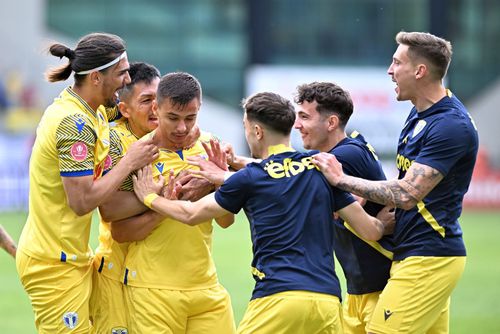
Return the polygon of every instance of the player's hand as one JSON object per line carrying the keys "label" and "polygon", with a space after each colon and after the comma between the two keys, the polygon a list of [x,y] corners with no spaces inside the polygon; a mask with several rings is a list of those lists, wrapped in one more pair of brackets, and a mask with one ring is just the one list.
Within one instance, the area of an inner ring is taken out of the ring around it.
{"label": "player's hand", "polygon": [[221,169],[226,171],[228,170],[227,157],[226,152],[222,149],[219,141],[212,139],[211,138],[209,144],[204,142],[202,144],[206,152],[208,157],[208,161],[212,162],[214,164]]}
{"label": "player's hand", "polygon": [[395,216],[395,209],[392,207],[386,206],[377,214],[376,218],[380,220],[384,226],[384,235],[392,234],[393,233],[396,221]]}
{"label": "player's hand", "polygon": [[324,152],[320,152],[322,153],[315,154],[312,159],[313,162],[319,169],[324,175],[331,185],[336,186],[340,181],[343,176],[342,164],[338,161],[334,155]]}
{"label": "player's hand", "polygon": [[137,171],[137,175],[132,176],[135,194],[141,202],[144,202],[144,198],[149,194],[153,193],[160,194],[164,185],[164,178],[160,175],[158,181],[154,182],[152,175],[151,166],[147,165]]}
{"label": "player's hand", "polygon": [[188,160],[191,165],[196,166],[200,168],[200,170],[188,170],[192,177],[196,176],[200,176],[204,178],[214,185],[219,186],[224,183],[225,172],[226,174],[227,170],[222,169],[212,162],[204,159],[200,157],[188,157]]}
{"label": "player's hand", "polygon": [[225,142],[223,142],[221,146],[222,151],[226,154],[226,163],[230,166],[232,167],[233,163],[234,165],[235,157],[235,153],[232,144]]}
{"label": "player's hand", "polygon": [[185,144],[184,149],[188,149],[193,147],[195,145],[201,134],[200,127],[199,129],[198,125],[194,125],[190,132],[186,138],[185,140],[186,146]]}
{"label": "player's hand", "polygon": [[176,180],[176,183],[180,185],[179,194],[178,199],[192,201],[196,201],[208,194],[214,190],[214,184],[208,180],[203,178],[197,177],[191,174],[188,174]]}
{"label": "player's hand", "polygon": [[175,200],[179,199],[179,195],[182,189],[182,185],[178,182],[176,182],[174,171],[172,168],[169,173],[168,181],[167,185],[163,188],[162,195],[165,199]]}
{"label": "player's hand", "polygon": [[131,144],[127,152],[120,162],[126,163],[130,170],[132,172],[149,164],[159,157],[159,153],[158,146],[154,145],[152,139],[145,140],[139,140]]}

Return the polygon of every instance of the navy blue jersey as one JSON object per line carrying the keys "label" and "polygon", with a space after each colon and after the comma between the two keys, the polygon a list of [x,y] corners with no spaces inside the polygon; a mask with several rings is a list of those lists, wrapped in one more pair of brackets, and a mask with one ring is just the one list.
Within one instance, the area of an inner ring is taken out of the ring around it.
{"label": "navy blue jersey", "polygon": [[[393,242],[391,237],[385,236],[377,242],[369,241],[364,241],[354,234],[342,219],[336,219],[335,252],[344,272],[347,284],[347,290],[349,294],[364,294],[383,290],[389,278],[392,261]],[[386,180],[385,175],[374,150],[359,133],[353,132],[351,138],[347,137],[338,143],[330,152],[341,162],[345,174],[371,180]],[[369,201],[364,206],[365,211],[375,217],[384,206]]]}
{"label": "navy blue jersey", "polygon": [[339,282],[334,270],[333,243],[334,226],[333,221],[333,212],[341,209],[355,201],[350,194],[332,187],[312,163],[310,154],[286,151],[282,151],[258,163],[252,163],[229,178],[215,194],[215,199],[220,206],[231,212],[236,213],[243,208],[250,223],[253,250],[252,271],[256,284],[252,295],[252,299],[266,296],[285,291],[301,290],[329,294],[341,297]]}
{"label": "navy blue jersey", "polygon": [[426,110],[419,113],[413,108],[402,131],[400,136],[396,161],[400,179],[404,177],[406,172],[414,161],[434,168],[444,176],[443,180],[415,207],[407,211],[399,209],[396,212],[395,241],[394,260],[401,260],[409,256],[465,256],[466,252],[458,219],[461,214],[463,198],[468,189],[470,183],[478,149],[478,134],[471,118],[463,104],[448,91],[448,95]]}

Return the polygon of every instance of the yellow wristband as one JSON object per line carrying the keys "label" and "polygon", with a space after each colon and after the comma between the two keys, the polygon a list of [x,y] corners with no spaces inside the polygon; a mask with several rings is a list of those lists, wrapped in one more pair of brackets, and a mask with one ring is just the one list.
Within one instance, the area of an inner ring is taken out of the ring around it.
{"label": "yellow wristband", "polygon": [[155,199],[159,197],[156,193],[151,193],[145,196],[147,197],[144,198],[144,202],[143,202],[148,208],[152,209],[152,203]]}

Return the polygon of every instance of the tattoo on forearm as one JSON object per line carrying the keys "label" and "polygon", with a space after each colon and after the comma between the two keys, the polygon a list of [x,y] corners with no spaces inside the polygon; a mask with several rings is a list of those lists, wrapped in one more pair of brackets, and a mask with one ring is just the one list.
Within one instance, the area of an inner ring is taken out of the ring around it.
{"label": "tattoo on forearm", "polygon": [[389,206],[402,207],[404,203],[417,200],[397,181],[383,181],[375,182],[354,178],[349,178],[344,182],[339,183],[338,187],[346,191],[348,191],[367,199],[367,200]]}

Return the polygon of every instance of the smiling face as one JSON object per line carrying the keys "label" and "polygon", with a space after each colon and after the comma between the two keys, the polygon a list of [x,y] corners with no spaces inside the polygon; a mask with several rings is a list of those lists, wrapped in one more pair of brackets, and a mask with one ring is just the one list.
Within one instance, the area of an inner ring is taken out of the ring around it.
{"label": "smiling face", "polygon": [[119,104],[120,110],[123,116],[127,118],[133,133],[140,138],[158,127],[158,118],[153,109],[153,102],[156,98],[156,93],[160,79],[158,76],[149,83],[143,82],[138,82],[134,84],[132,89]]}
{"label": "smiling face", "polygon": [[200,100],[196,97],[184,105],[175,104],[168,98],[164,98],[159,106],[155,101],[154,108],[159,120],[158,130],[161,136],[163,144],[170,149],[179,149],[187,145],[188,134],[189,134],[196,123],[197,117],[201,104]]}
{"label": "smiling face", "polygon": [[317,110],[317,101],[308,102],[304,100],[299,106],[294,126],[295,129],[299,130],[302,138],[304,148],[325,151],[331,149],[329,141],[329,132],[328,130],[329,124],[327,120],[328,116],[321,115]]}
{"label": "smiling face", "polygon": [[388,73],[396,84],[395,91],[397,95],[396,97],[398,101],[413,100],[416,92],[416,81],[415,75],[418,69],[418,67],[409,59],[408,50],[409,46],[400,44],[393,56],[393,61],[388,69]]}
{"label": "smiling face", "polygon": [[126,85],[132,81],[128,72],[129,68],[129,63],[126,56],[108,70],[104,72],[99,72],[103,79],[101,89],[102,101],[103,99],[102,105],[106,107],[112,107],[116,106],[118,99],[118,91]]}

